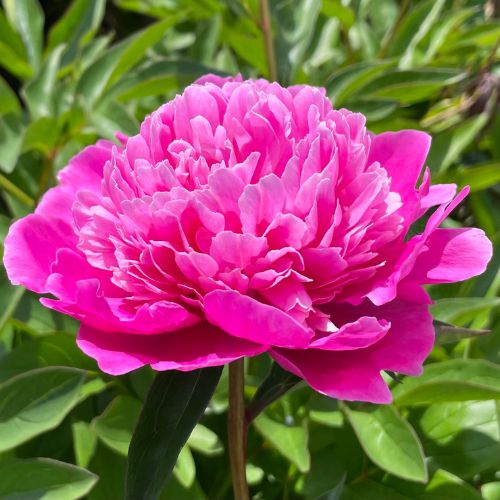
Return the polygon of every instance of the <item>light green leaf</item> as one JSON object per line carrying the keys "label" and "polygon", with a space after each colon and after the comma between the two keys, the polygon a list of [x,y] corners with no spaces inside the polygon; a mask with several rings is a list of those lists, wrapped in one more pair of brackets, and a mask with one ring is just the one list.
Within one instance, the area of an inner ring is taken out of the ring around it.
{"label": "light green leaf", "polygon": [[102,414],[93,420],[93,427],[97,435],[105,444],[125,457],[127,456],[128,450],[134,427],[139,416],[141,408],[141,403],[137,400],[129,396],[117,396],[110,404]]}
{"label": "light green leaf", "polygon": [[67,48],[63,57],[62,66],[64,66],[75,59],[79,53],[82,46],[89,42],[101,24],[105,9],[105,0],[75,0],[65,13],[51,29],[48,36],[48,42],[47,51],[51,51],[60,44],[65,44]]}
{"label": "light green leaf", "polygon": [[423,450],[417,435],[408,422],[402,418],[393,406],[381,406],[375,409],[362,411],[356,411],[344,405],[344,411],[356,434],[362,447],[373,462],[380,467],[390,473],[408,480],[422,482],[427,482],[427,472]]}
{"label": "light green leaf", "polygon": [[500,500],[500,482],[492,482],[484,484],[481,487],[481,492],[484,499],[485,500]]}
{"label": "light green leaf", "polygon": [[[58,334],[45,335],[38,339],[24,342],[15,349],[6,355],[0,358],[0,383],[34,368],[41,368],[51,366],[69,366],[87,370],[96,370],[97,366],[94,360],[85,355],[76,347],[75,336],[65,333],[56,333]],[[21,287],[15,289],[20,291],[25,290]]]}
{"label": "light green leaf", "polygon": [[205,455],[210,456],[221,454],[224,449],[222,444],[217,434],[210,429],[201,424],[197,424],[194,428],[187,442],[188,445],[193,449]]}
{"label": "light green leaf", "polygon": [[196,476],[196,469],[193,457],[188,447],[184,446],[181,450],[177,458],[176,464],[173,470],[174,475],[184,488],[188,488],[192,486]]}
{"label": "light green leaf", "polygon": [[77,465],[81,467],[87,467],[95,452],[97,444],[97,436],[91,426],[86,422],[80,421],[72,424],[73,446]]}
{"label": "light green leaf", "polygon": [[484,113],[464,120],[459,125],[439,134],[433,138],[433,140],[427,161],[430,167],[433,172],[442,173],[446,171],[453,163],[459,159],[461,154],[472,142],[480,131],[485,125],[488,119],[488,115]]}
{"label": "light green leaf", "polygon": [[440,0],[427,0],[419,3],[402,20],[395,33],[388,51],[388,56],[400,56],[404,54],[410,49],[410,55],[414,51],[414,47],[423,37],[435,21],[438,14],[442,7],[444,2]]}
{"label": "light green leaf", "polygon": [[10,113],[17,114],[20,112],[20,107],[18,99],[15,93],[3,78],[0,77],[0,116],[5,115]]}
{"label": "light green leaf", "polygon": [[310,467],[310,456],[308,448],[308,436],[307,421],[303,420],[300,424],[287,425],[283,422],[280,422],[270,417],[266,414],[262,413],[254,420],[254,424],[259,433],[281,454],[288,460],[296,465],[301,472],[307,472]]}
{"label": "light green leaf", "polygon": [[108,81],[108,86],[117,81],[118,79],[142,60],[147,50],[160,41],[165,36],[165,32],[179,22],[184,15],[179,13],[178,14],[169,16],[165,19],[148,27],[144,30],[133,36],[128,39],[125,49],[121,54],[113,69]]}
{"label": "light green leaf", "polygon": [[494,297],[490,298],[486,297],[455,297],[437,300],[431,307],[431,311],[434,318],[443,322],[459,326],[465,326],[476,318],[480,314],[488,312],[500,306],[500,298]]}
{"label": "light green leaf", "polygon": [[387,62],[363,62],[347,66],[334,72],[328,80],[327,85],[329,98],[333,101],[336,107],[343,105],[344,101],[349,97],[356,94],[360,89],[379,76],[386,73],[396,63],[392,61]]}
{"label": "light green leaf", "polygon": [[488,469],[500,467],[500,439],[498,423],[497,401],[468,401],[434,404],[427,408],[420,419],[421,434],[427,454],[433,467],[439,467],[466,478]]}
{"label": "light green leaf", "polygon": [[447,177],[454,179],[451,181],[456,183],[461,187],[468,185],[475,192],[492,187],[500,183],[500,161],[470,165],[470,167],[461,167],[452,171],[454,172]]}
{"label": "light green leaf", "polygon": [[7,173],[11,173],[14,169],[17,163],[21,151],[23,140],[24,130],[20,118],[15,115],[10,114],[0,118],[0,169]]}
{"label": "light green leaf", "polygon": [[85,377],[85,372],[80,370],[66,367],[53,367],[31,370],[8,380],[0,385],[0,451],[11,449],[35,436],[58,426],[78,401],[79,391]]}
{"label": "light green leaf", "polygon": [[406,378],[403,383],[396,386],[393,391],[394,402],[399,405],[418,405],[445,402],[477,400],[500,399],[500,366],[481,360],[471,360],[456,359],[427,365],[422,376]]}
{"label": "light green leaf", "polygon": [[34,458],[32,459],[11,459],[0,461],[0,498],[7,500],[33,500],[37,499],[50,500],[75,500],[84,496],[90,491],[99,478],[83,468],[46,458]]}
{"label": "light green leaf", "polygon": [[40,68],[43,43],[44,12],[37,0],[3,0],[3,5],[9,21],[19,34],[24,44],[29,61],[35,72]]}
{"label": "light green leaf", "polygon": [[[436,22],[437,22],[445,4],[445,0],[435,0],[425,5],[426,15],[421,17],[421,21],[404,52],[400,59],[399,66],[402,69],[408,69],[414,66],[416,61],[415,58],[415,54],[417,47],[422,40],[428,33]],[[418,10],[418,6],[417,8],[414,10]]]}
{"label": "light green leaf", "polygon": [[32,118],[35,119],[45,116],[49,117],[54,114],[54,92],[57,75],[64,47],[62,44],[51,52],[41,69],[34,79],[27,84],[23,91],[23,95],[25,99]]}

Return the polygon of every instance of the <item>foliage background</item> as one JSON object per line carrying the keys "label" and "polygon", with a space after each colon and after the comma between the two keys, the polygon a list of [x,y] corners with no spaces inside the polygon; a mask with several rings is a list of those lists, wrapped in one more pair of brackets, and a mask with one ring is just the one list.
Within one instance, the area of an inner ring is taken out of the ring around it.
{"label": "foliage background", "polygon": [[[3,0],[0,23],[0,242],[12,220],[29,213],[70,157],[102,135],[112,139],[116,130],[133,135],[143,117],[202,73],[241,74],[250,77],[269,76],[258,0],[76,0],[72,1]],[[423,377],[393,384],[395,403],[387,407],[335,402],[299,385],[257,419],[249,434],[247,475],[255,499],[427,500],[500,500],[500,276],[497,255],[485,275],[465,283],[431,288],[436,319],[459,326],[493,330],[491,335],[462,340],[459,331],[442,329]],[[500,113],[500,41],[499,2],[470,0],[274,0],[270,2],[278,74],[281,84],[306,83],[325,87],[335,106],[365,112],[370,130],[424,129],[434,136],[428,163],[435,181],[471,185],[473,193],[446,224],[451,227],[478,225],[500,246]],[[74,341],[76,322],[43,308],[32,294],[9,285],[2,268],[0,276],[0,499],[122,499],[125,457],[133,425],[153,373],[144,369],[122,377],[110,377],[98,372],[96,365],[77,350]],[[162,498],[223,500],[232,498],[225,439],[226,381],[224,377],[208,410],[184,448]],[[269,361],[263,356],[248,361],[246,394],[250,399],[269,368]]]}

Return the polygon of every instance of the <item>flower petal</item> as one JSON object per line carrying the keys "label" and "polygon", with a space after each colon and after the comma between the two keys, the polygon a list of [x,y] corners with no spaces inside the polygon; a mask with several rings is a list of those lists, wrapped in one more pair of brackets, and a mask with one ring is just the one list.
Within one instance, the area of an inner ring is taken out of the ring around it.
{"label": "flower petal", "polygon": [[492,256],[492,245],[482,230],[474,228],[450,228],[448,229],[436,229],[429,237],[426,242],[427,249],[418,256],[412,271],[405,280],[428,284],[439,283],[449,283],[465,280],[483,273]]}
{"label": "flower petal", "polygon": [[188,371],[210,366],[219,366],[244,356],[251,356],[259,354],[265,350],[263,346],[233,337],[222,332],[214,326],[204,323],[195,326],[170,333],[151,336],[141,336],[116,332],[109,332],[101,331],[83,324],[80,329],[77,341],[79,348],[88,355],[97,360],[100,369],[112,375],[120,375],[149,364],[154,369],[160,371],[173,369]]}
{"label": "flower petal", "polygon": [[217,290],[205,295],[204,307],[207,320],[231,335],[258,343],[284,347],[306,347],[313,335],[313,331],[299,323],[284,312],[276,308],[262,303],[250,297],[242,295],[235,291],[223,290]]}
{"label": "flower petal", "polygon": [[283,367],[302,377],[316,390],[332,397],[348,400],[358,400],[376,403],[389,403],[391,399],[390,392],[380,374],[381,370],[388,370],[411,375],[419,375],[422,371],[422,364],[432,348],[434,337],[434,330],[427,303],[415,303],[407,301],[396,300],[381,307],[373,306],[366,301],[359,306],[351,306],[347,304],[330,304],[324,308],[333,318],[351,321],[360,315],[373,316],[391,323],[390,331],[380,340],[366,348],[340,352],[317,349],[298,350],[292,349],[272,349],[272,355]]}
{"label": "flower petal", "polygon": [[10,229],[4,243],[4,256],[3,261],[10,281],[16,285],[20,284],[33,291],[40,293],[46,293],[46,283],[51,271],[51,265],[56,259],[56,253],[59,248],[70,246],[76,246],[76,238],[74,232],[66,222],[53,217],[36,214],[31,214],[13,224]]}

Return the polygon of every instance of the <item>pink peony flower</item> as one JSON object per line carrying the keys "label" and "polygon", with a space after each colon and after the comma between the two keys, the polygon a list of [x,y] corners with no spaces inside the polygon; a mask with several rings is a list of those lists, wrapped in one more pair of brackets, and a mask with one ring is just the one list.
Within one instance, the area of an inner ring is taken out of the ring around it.
{"label": "pink peony flower", "polygon": [[[54,298],[41,298],[42,304],[81,321],[77,344],[106,372],[116,376],[149,364],[154,370],[187,370],[224,364],[243,356],[252,356],[266,351],[286,369],[304,378],[316,390],[336,398],[386,403],[392,398],[381,376],[382,369],[417,376],[433,344],[434,333],[424,284],[460,281],[482,273],[492,254],[490,242],[479,228],[441,229],[439,225],[467,194],[466,188],[455,197],[456,185],[430,185],[428,169],[416,187],[431,142],[428,134],[412,130],[374,135],[367,131],[363,115],[344,110],[333,110],[324,90],[307,86],[283,87],[263,80],[222,79],[208,74],[146,118],[137,136],[122,139],[121,147],[104,140],[81,151],[59,175],[59,185],[48,191],[34,213],[14,223],[6,240],[4,263],[12,282]],[[409,237],[410,226],[434,205],[422,234]]]}

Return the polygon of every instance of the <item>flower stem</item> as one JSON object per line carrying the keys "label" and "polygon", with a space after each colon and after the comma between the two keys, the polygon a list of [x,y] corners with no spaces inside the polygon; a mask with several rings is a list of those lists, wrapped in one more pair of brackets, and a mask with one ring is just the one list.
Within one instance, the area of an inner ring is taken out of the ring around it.
{"label": "flower stem", "polygon": [[242,358],[233,362],[229,366],[229,401],[228,424],[228,432],[229,454],[234,496],[234,500],[249,500],[249,495],[246,477],[246,437],[245,414],[244,389],[244,359]]}
{"label": "flower stem", "polygon": [[260,27],[263,35],[266,53],[269,77],[270,81],[277,81],[277,73],[276,62],[273,43],[272,34],[271,18],[268,0],[260,0]]}

